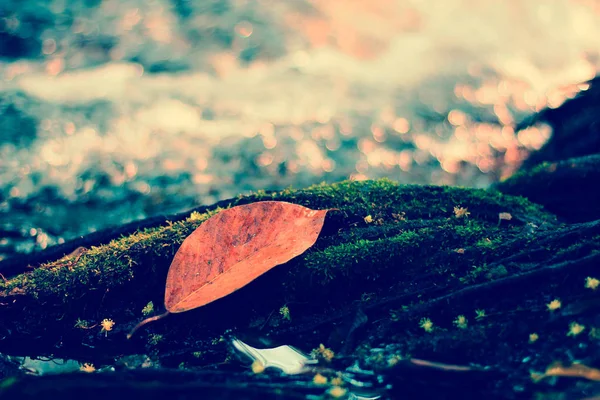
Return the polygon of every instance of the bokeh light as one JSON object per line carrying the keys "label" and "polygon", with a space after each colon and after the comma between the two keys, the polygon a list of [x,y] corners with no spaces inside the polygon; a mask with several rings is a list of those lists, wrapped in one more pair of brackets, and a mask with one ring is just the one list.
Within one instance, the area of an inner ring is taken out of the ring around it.
{"label": "bokeh light", "polygon": [[600,71],[600,2],[591,0],[517,1],[432,0],[425,3],[407,0],[301,0],[290,2],[255,0],[172,1],[168,0],[40,0],[0,5],[0,172],[0,258],[43,248],[92,231],[153,215],[178,211],[255,190],[300,187],[324,181],[388,177],[404,183],[448,184],[481,187],[513,173],[530,152],[540,148],[552,134],[548,126],[535,126],[515,133],[515,123],[544,107],[555,108],[587,87],[583,83]]}

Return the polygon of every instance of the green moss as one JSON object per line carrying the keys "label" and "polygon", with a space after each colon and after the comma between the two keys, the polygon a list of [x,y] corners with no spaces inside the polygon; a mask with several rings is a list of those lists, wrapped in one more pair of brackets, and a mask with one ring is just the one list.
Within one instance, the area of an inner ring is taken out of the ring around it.
{"label": "green moss", "polygon": [[[320,278],[322,283],[327,283],[341,275],[347,275],[351,272],[356,273],[365,273],[364,279],[370,279],[369,273],[378,273],[379,269],[372,269],[371,265],[389,266],[400,258],[403,262],[410,263],[423,242],[417,232],[406,232],[393,237],[375,240],[360,240],[329,247],[320,252],[314,252],[307,256],[305,263],[308,269],[314,270],[314,275]],[[425,232],[420,232],[425,235]]]}
{"label": "green moss", "polygon": [[[268,193],[263,191],[231,200],[228,207],[263,200],[287,201],[315,209],[334,208],[340,209],[331,216],[340,229],[333,235],[323,237],[305,258],[308,269],[325,282],[340,274],[350,274],[352,266],[357,265],[368,274],[377,275],[376,269],[371,270],[367,267],[375,264],[384,266],[401,260],[404,265],[410,263],[414,258],[440,246],[449,250],[467,246],[483,235],[494,236],[499,212],[510,212],[517,221],[539,220],[554,221],[554,217],[535,205],[522,198],[504,195],[495,191],[437,186],[401,185],[386,179],[371,181],[346,181],[332,185],[320,184],[301,190],[288,189],[278,192]],[[24,292],[37,297],[56,297],[68,302],[86,292],[97,290],[101,291],[121,286],[134,279],[141,272],[166,271],[172,257],[183,240],[204,221],[222,209],[214,208],[202,213],[194,212],[185,220],[143,230],[88,250],[75,262],[66,258],[48,263],[30,273],[22,274],[0,284],[0,293]],[[455,219],[452,209],[459,204],[471,213],[469,218]],[[366,224],[363,218],[371,214],[376,221],[382,221],[383,225]],[[398,214],[404,214],[404,220],[396,219]]]}
{"label": "green moss", "polygon": [[484,237],[477,241],[476,246],[483,249],[492,250],[498,247],[502,242],[502,240],[498,238],[495,238],[491,239],[487,237]]}
{"label": "green moss", "polygon": [[468,208],[472,218],[484,218],[490,221],[497,222],[499,212],[513,210],[518,215],[529,216],[533,219],[543,219],[552,218],[540,206],[536,205],[521,197],[503,195],[499,192],[480,189],[475,189],[441,186],[400,185],[387,179],[357,182],[351,180],[331,185],[320,184],[302,190],[260,195],[256,200],[273,199],[291,201],[311,207],[337,207],[364,217],[376,211],[382,213],[393,210],[406,213],[406,219],[424,218],[453,217],[453,208],[458,205]]}
{"label": "green moss", "polygon": [[534,202],[545,206],[547,210],[553,212],[562,220],[569,223],[589,222],[600,218],[600,192],[593,189],[600,178],[600,155],[589,155],[550,163],[546,162],[528,170],[521,171],[504,181],[495,184],[494,188],[504,193],[513,195],[518,194],[523,196]]}
{"label": "green moss", "polygon": [[286,305],[285,305],[280,308],[279,312],[283,319],[285,319],[289,321],[291,321],[291,317],[289,307]]}
{"label": "green moss", "polygon": [[13,376],[11,376],[1,380],[0,381],[0,390],[7,389],[13,385],[18,381],[17,377]]}
{"label": "green moss", "polygon": [[[361,237],[374,235],[367,229],[354,230],[354,240],[309,252],[303,263],[322,284],[326,284],[338,278],[353,275],[358,279],[373,280],[382,274],[398,277],[415,275],[424,269],[436,270],[441,274],[450,275],[454,271],[463,268],[475,259],[485,259],[485,253],[498,245],[505,237],[509,237],[510,232],[500,231],[495,225],[471,219],[448,218],[437,221],[438,223],[415,227],[410,224],[398,224],[399,233],[388,236],[390,231],[383,229],[384,237],[367,239]],[[460,248],[472,248],[467,255],[460,255],[455,252]],[[487,236],[496,237],[493,241]]]}
{"label": "green moss", "polygon": [[582,242],[577,241],[566,247],[558,249],[550,249],[555,252],[555,259],[560,260],[567,256],[571,256],[572,254],[576,254],[581,257],[591,254],[600,250],[600,235],[594,235],[590,241]]}
{"label": "green moss", "polygon": [[76,296],[83,287],[89,289],[99,287],[109,288],[119,286],[135,277],[135,267],[142,258],[151,262],[173,255],[174,246],[179,245],[200,223],[196,221],[190,222],[186,221],[152,229],[146,229],[129,236],[114,240],[103,246],[93,247],[81,256],[76,264],[72,265],[68,260],[62,259],[46,264],[36,269],[31,273],[19,275],[5,283],[5,288],[9,292],[17,287],[37,296],[48,296],[53,295],[65,297]]}
{"label": "green moss", "polygon": [[488,271],[488,267],[486,263],[482,265],[476,265],[472,266],[472,269],[464,276],[460,278],[461,282],[465,283],[465,284],[474,282],[481,276]]}
{"label": "green moss", "polygon": [[539,164],[533,167],[534,168],[520,170],[509,177],[501,181],[503,185],[522,180],[522,179],[543,174],[551,173],[553,165],[557,164],[545,161]]}
{"label": "green moss", "polygon": [[[140,311],[150,302],[161,308],[165,274],[176,250],[183,239],[218,209],[191,213],[189,218],[149,229],[88,250],[79,260],[57,260],[36,271],[11,279],[8,288],[41,297],[38,301],[27,296],[16,296],[0,308],[3,332],[12,335],[12,342],[2,341],[6,349],[22,342],[56,355],[81,354],[83,358],[102,353],[112,360],[116,355],[140,352],[143,347],[165,367],[192,365],[205,367],[225,363],[231,351],[228,341],[229,335],[252,338],[257,332],[274,343],[283,343],[291,337],[307,349],[325,343],[344,357],[351,355],[386,368],[405,358],[435,359],[448,364],[468,364],[485,358],[490,366],[522,365],[524,381],[529,379],[527,368],[550,364],[548,358],[568,354],[580,359],[590,345],[587,333],[594,325],[594,292],[584,287],[586,276],[595,277],[595,260],[578,260],[599,249],[600,238],[597,223],[558,229],[553,216],[525,200],[485,190],[397,185],[386,180],[319,185],[303,190],[288,189],[274,193],[264,192],[232,199],[228,207],[260,200],[283,200],[315,208],[339,208],[329,213],[318,241],[307,252],[213,304],[159,321],[127,342],[124,334],[141,319]],[[569,324],[550,317],[545,303],[559,297],[587,330],[575,340],[564,340]],[[96,326],[104,315],[117,321],[110,333],[82,328]],[[352,338],[359,343],[357,352],[347,345],[348,332],[359,326],[362,332]],[[477,284],[510,274],[517,279],[486,286]],[[542,339],[533,346],[527,343],[527,334],[538,331]],[[456,218],[454,206],[469,208],[469,217]],[[498,222],[498,212],[508,212],[514,218]],[[318,352],[322,357],[333,352],[321,345]],[[574,264],[553,268],[562,258]],[[526,356],[538,364],[521,365]],[[527,223],[548,222],[538,229]],[[374,222],[368,223],[363,218],[370,214]],[[538,271],[528,277],[521,271]]]}
{"label": "green moss", "polygon": [[164,336],[161,334],[150,334],[148,337],[148,343],[153,346],[155,346],[157,345],[164,340]]}
{"label": "green moss", "polygon": [[147,316],[153,313],[154,311],[154,305],[152,301],[151,301],[146,304],[146,305],[142,310],[142,314],[145,316]]}
{"label": "green moss", "polygon": [[76,328],[84,329],[88,329],[90,325],[90,322],[85,320],[80,319],[78,318],[75,323],[74,326]]}

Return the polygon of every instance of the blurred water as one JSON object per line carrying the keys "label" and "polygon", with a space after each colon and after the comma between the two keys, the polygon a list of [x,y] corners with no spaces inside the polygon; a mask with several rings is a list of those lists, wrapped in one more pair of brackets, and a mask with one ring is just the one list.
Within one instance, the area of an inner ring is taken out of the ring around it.
{"label": "blurred water", "polygon": [[303,186],[323,181],[387,177],[404,182],[483,186],[513,171],[530,150],[539,148],[550,135],[547,127],[537,127],[515,134],[512,123],[545,106],[554,107],[586,86],[577,84],[593,77],[600,69],[600,0],[563,0],[432,0],[425,2],[402,0],[260,0],[187,1],[183,0],[30,0],[0,2],[0,258],[42,248],[101,228],[164,212],[173,212],[253,190]]}

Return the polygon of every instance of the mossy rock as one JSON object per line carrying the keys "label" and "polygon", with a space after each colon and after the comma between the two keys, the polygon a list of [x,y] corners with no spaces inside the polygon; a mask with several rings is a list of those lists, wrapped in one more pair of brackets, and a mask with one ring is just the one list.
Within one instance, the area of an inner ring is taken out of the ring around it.
{"label": "mossy rock", "polygon": [[548,210],[554,213],[566,222],[579,222],[592,221],[600,218],[600,154],[576,158],[572,158],[555,162],[544,162],[530,169],[522,170],[506,180],[495,184],[494,188],[506,194],[523,196],[538,204],[542,204]]}
{"label": "mossy rock", "polygon": [[[431,186],[401,185],[387,180],[357,182],[353,181],[271,193],[261,192],[219,203],[222,208],[264,200],[288,201],[315,209],[331,209],[317,243],[303,255],[271,271],[231,295],[199,309],[171,316],[146,327],[128,342],[124,334],[146,315],[162,311],[165,277],[172,258],[181,242],[206,219],[220,210],[214,206],[187,213],[186,218],[139,231],[49,262],[0,284],[0,352],[62,356],[103,364],[120,354],[148,352],[167,366],[176,366],[183,362],[200,367],[225,361],[229,354],[221,335],[231,331],[240,337],[267,337],[273,344],[284,343],[312,348],[323,342],[340,353],[377,368],[389,368],[389,360],[416,356],[456,363],[478,363],[515,371],[517,383],[529,382],[528,368],[542,369],[553,360],[585,353],[582,349],[597,346],[596,339],[586,334],[573,339],[566,336],[573,318],[590,331],[595,322],[592,290],[583,288],[586,277],[593,276],[600,254],[600,223],[562,225],[553,214],[526,199],[488,190]],[[550,313],[546,304],[557,297],[570,309]],[[99,324],[105,317],[116,321],[111,331],[103,331]],[[545,338],[533,346],[527,342],[530,332]],[[525,357],[536,357],[528,366],[521,363]],[[432,322],[431,333],[425,330],[427,318]],[[152,300],[155,310],[145,307]],[[461,314],[468,323],[460,325]],[[375,346],[385,349],[373,354]]]}
{"label": "mossy rock", "polygon": [[528,117],[516,126],[517,131],[539,124],[548,124],[552,129],[552,135],[540,149],[532,152],[523,163],[520,169],[531,169],[543,163],[554,163],[566,159],[583,157],[600,153],[600,75],[583,84],[588,88],[580,90],[573,98],[568,99],[557,108],[546,108]]}

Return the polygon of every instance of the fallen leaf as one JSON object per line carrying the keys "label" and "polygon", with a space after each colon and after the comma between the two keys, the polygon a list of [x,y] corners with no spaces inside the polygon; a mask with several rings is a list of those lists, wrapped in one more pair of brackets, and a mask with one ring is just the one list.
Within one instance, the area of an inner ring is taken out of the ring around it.
{"label": "fallen leaf", "polygon": [[169,270],[166,283],[165,302],[166,313],[142,321],[129,333],[128,338],[140,327],[148,323],[159,319],[171,313],[179,313],[203,306],[225,296],[243,287],[274,267],[290,260],[303,253],[315,243],[322,228],[327,210],[314,210],[287,202],[265,201],[234,207],[220,212],[207,220],[185,239],[175,255]]}
{"label": "fallen leaf", "polygon": [[288,375],[300,374],[308,371],[308,365],[318,364],[318,360],[312,359],[294,347],[286,345],[270,348],[257,349],[234,337],[231,343],[234,348],[251,359],[255,363],[257,362],[265,368],[276,368]]}

